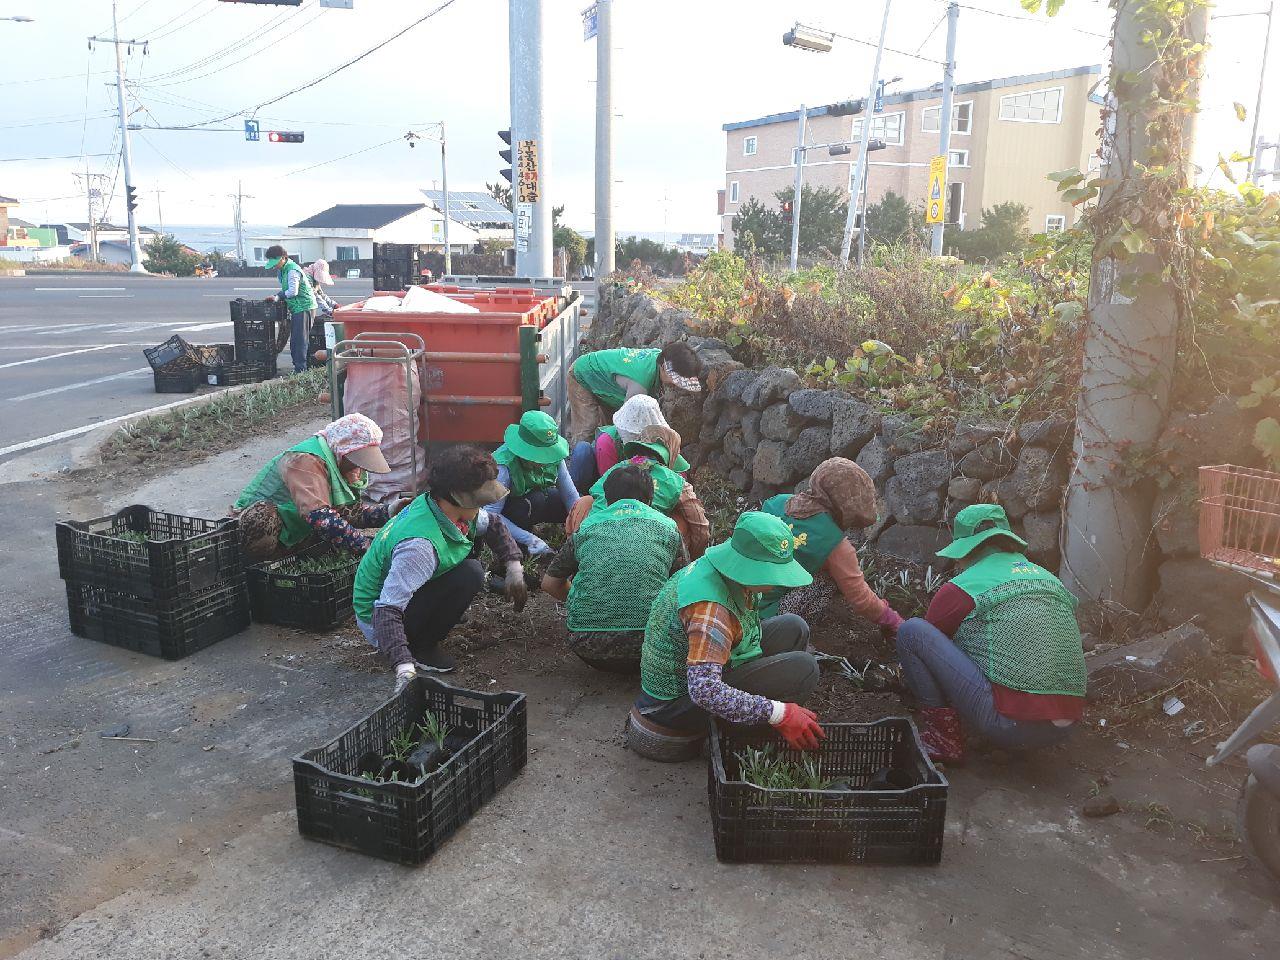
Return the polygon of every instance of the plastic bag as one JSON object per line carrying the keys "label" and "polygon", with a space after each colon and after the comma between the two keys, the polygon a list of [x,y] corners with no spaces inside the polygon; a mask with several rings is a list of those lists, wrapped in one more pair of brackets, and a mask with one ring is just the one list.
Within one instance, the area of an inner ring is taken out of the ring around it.
{"label": "plastic bag", "polygon": [[423,287],[413,286],[408,289],[401,302],[401,309],[408,312],[421,313],[435,313],[472,314],[481,312],[477,307]]}

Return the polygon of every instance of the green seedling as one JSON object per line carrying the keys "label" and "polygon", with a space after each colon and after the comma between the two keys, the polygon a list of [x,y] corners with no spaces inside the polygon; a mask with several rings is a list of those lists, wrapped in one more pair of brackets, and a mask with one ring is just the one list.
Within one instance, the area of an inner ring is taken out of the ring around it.
{"label": "green seedling", "polygon": [[349,570],[358,564],[358,558],[351,555],[338,552],[333,552],[315,556],[297,556],[278,561],[272,569],[273,573],[296,576]]}
{"label": "green seedling", "polygon": [[411,726],[392,738],[389,745],[389,752],[383,756],[387,762],[404,762],[417,745],[418,742],[413,735],[413,727]]}
{"label": "green seedling", "polygon": [[435,743],[437,747],[443,749],[445,739],[450,732],[451,728],[444,724],[430,711],[426,711],[422,721],[417,727],[424,740],[429,740]]}

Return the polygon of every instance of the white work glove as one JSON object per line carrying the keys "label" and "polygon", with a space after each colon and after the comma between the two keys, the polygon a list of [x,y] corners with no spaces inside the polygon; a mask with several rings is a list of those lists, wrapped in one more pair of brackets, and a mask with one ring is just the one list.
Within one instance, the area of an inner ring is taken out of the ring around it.
{"label": "white work glove", "polygon": [[278,299],[277,295],[271,295],[263,299],[266,302],[274,302]]}
{"label": "white work glove", "polygon": [[404,689],[416,676],[416,670],[413,663],[401,663],[396,668],[396,677],[395,681],[394,694],[399,695]]}
{"label": "white work glove", "polygon": [[515,560],[507,564],[503,594],[511,601],[515,612],[520,613],[526,605],[528,598],[528,589],[524,579],[523,565]]}
{"label": "white work glove", "polygon": [[527,545],[531,557],[537,557],[552,554],[552,549],[546,542],[533,535]]}
{"label": "white work glove", "polygon": [[400,496],[389,502],[388,507],[388,519],[395,516],[412,502],[412,497]]}

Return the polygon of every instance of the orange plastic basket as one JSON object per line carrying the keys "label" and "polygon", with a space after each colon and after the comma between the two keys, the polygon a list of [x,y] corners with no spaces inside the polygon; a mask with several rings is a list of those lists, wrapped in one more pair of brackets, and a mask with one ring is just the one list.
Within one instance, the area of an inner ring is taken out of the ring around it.
{"label": "orange plastic basket", "polygon": [[1270,574],[1280,574],[1280,473],[1229,465],[1201,466],[1199,472],[1200,505],[1199,540],[1202,557]]}

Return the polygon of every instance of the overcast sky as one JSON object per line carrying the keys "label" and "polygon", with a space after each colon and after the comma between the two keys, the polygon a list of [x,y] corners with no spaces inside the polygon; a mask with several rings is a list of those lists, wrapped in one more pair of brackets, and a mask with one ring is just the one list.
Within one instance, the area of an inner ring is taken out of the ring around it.
{"label": "overcast sky", "polygon": [[[335,77],[258,112],[264,128],[305,129],[302,145],[245,142],[241,133],[150,131],[133,137],[134,178],[143,193],[142,222],[156,222],[157,188],[166,223],[229,223],[236,181],[243,180],[247,224],[290,224],[335,203],[418,201],[416,190],[439,178],[438,151],[428,144],[412,150],[397,137],[432,120],[448,123],[451,188],[481,189],[498,176],[498,130],[509,123],[506,0],[455,0],[449,8]],[[830,54],[805,53],[782,46],[781,35],[796,20],[872,42],[879,28],[880,3],[799,0],[615,0],[615,224],[619,230],[716,231],[715,192],[724,178],[724,123],[866,94],[874,50],[842,39]],[[152,41],[147,56],[138,47],[126,60],[136,124],[185,125],[251,108],[315,77],[376,44],[437,5],[441,0],[354,0],[354,10],[257,6],[211,0],[120,0],[121,37]],[[88,34],[110,35],[109,0],[0,0],[0,16],[31,15],[35,23],[0,22],[0,159],[113,153],[117,148],[111,45],[88,51]],[[959,82],[1104,62],[1110,11],[1101,0],[1070,0],[1054,21],[1027,22],[1016,0],[975,0],[961,9],[957,58]],[[592,226],[595,41],[583,42],[580,12],[587,0],[546,0],[547,190],[574,227]],[[1201,161],[1248,147],[1249,124],[1236,121],[1230,104],[1237,99],[1253,109],[1260,69],[1263,17],[1216,20],[1198,144]],[[83,167],[77,159],[0,163],[0,193],[23,200],[17,217],[84,220],[85,204],[72,172]],[[888,46],[939,61],[944,53],[944,0],[894,0]],[[883,74],[905,78],[898,89],[928,86],[941,78],[938,64],[887,52]],[[1280,68],[1271,69],[1272,102],[1264,109],[1264,135],[1280,135]],[[1218,14],[1262,9],[1268,0],[1220,0]],[[115,173],[116,158],[98,155],[87,160],[93,172]],[[122,182],[110,214],[123,219]],[[217,126],[240,127],[239,117]]]}

